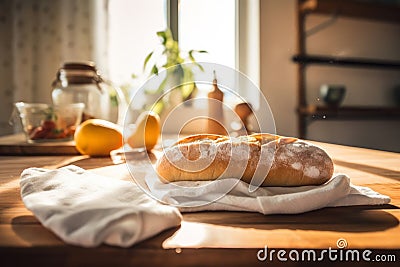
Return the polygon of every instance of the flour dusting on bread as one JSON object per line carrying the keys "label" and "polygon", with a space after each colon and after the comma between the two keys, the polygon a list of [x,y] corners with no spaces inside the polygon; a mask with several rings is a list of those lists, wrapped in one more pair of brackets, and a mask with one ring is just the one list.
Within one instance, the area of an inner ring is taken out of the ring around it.
{"label": "flour dusting on bread", "polygon": [[249,183],[255,178],[262,179],[262,186],[291,186],[321,184],[327,181],[333,175],[333,162],[324,150],[308,142],[294,138],[284,137],[268,134],[255,134],[233,138],[217,135],[195,135],[184,138],[171,147],[164,150],[164,155],[156,162],[156,169],[162,181],[169,182],[188,180],[213,180],[221,178],[237,178]]}

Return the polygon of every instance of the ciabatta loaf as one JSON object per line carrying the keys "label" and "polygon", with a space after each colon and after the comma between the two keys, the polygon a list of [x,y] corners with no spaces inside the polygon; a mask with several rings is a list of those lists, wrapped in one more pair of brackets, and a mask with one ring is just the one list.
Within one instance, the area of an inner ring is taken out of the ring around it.
{"label": "ciabatta loaf", "polygon": [[156,169],[161,181],[165,182],[186,181],[213,180],[220,178],[238,178],[248,183],[252,181],[262,181],[261,186],[286,186],[317,185],[322,184],[332,177],[334,166],[332,160],[324,150],[308,142],[294,138],[280,136],[269,134],[256,134],[234,138],[230,138],[226,136],[205,134],[206,135],[194,135],[182,139],[172,146],[164,150],[164,155],[156,162]]}

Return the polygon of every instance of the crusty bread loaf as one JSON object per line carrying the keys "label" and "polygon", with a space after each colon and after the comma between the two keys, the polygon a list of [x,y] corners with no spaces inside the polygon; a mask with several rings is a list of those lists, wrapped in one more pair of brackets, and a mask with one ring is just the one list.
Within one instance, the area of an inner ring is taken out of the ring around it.
{"label": "crusty bread loaf", "polygon": [[256,134],[234,138],[218,135],[203,134],[190,136],[180,140],[172,146],[164,150],[164,155],[156,162],[156,169],[161,181],[165,182],[184,181],[214,180],[220,178],[238,178],[248,183],[252,181],[262,181],[261,186],[285,186],[318,185],[324,183],[332,177],[334,167],[332,160],[324,150],[310,143],[295,138],[285,137],[269,134]]}

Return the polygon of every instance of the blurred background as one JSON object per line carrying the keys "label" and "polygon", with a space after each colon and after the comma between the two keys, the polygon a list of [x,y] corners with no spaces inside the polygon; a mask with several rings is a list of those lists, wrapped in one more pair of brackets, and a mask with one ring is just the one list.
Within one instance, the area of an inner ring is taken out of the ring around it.
{"label": "blurred background", "polygon": [[[274,115],[278,134],[348,145],[400,152],[400,11],[400,1],[324,0],[316,1],[282,0],[96,0],[0,0],[0,135],[12,134],[14,130],[9,121],[15,101],[51,103],[51,85],[59,68],[67,61],[94,61],[101,74],[129,92],[135,90],[143,80],[131,76],[141,76],[145,57],[160,43],[156,33],[169,27],[182,50],[198,49],[209,51],[196,56],[196,60],[222,64],[243,72],[259,87],[268,101]],[[250,92],[241,87],[239,91],[256,107],[260,92]],[[334,102],[336,96],[334,88],[345,88],[341,101]],[[321,87],[329,88],[333,94],[322,95]]]}

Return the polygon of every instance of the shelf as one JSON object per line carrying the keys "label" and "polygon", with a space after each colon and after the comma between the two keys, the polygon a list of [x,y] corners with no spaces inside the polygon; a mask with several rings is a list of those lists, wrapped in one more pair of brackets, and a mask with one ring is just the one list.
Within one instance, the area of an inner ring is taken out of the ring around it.
{"label": "shelf", "polygon": [[[361,21],[366,20],[400,25],[400,3],[397,4],[380,1],[354,0],[297,0],[297,53],[291,59],[298,64],[298,78],[297,82],[298,94],[298,121],[299,136],[302,138],[307,138],[307,130],[309,123],[318,120],[375,120],[379,119],[388,120],[400,120],[400,107],[368,107],[346,106],[342,107],[314,106],[307,104],[306,94],[307,92],[307,66],[314,65],[329,67],[360,68],[367,69],[376,69],[394,71],[400,70],[400,59],[394,60],[390,59],[386,60],[380,59],[326,55],[308,54],[306,49],[308,40],[307,41],[306,20],[309,15],[317,14],[329,16],[333,18],[344,17]],[[384,40],[378,40],[377,41],[384,42]]]}
{"label": "shelf", "polygon": [[385,119],[396,119],[400,120],[400,107],[365,107],[347,106],[339,107],[317,106],[311,106],[302,107],[298,108],[298,113],[303,116],[309,117],[309,119],[316,120],[333,120],[337,119],[344,120],[362,120]]}
{"label": "shelf", "polygon": [[353,18],[357,18],[373,20],[377,20],[383,22],[396,23],[400,23],[400,6],[395,4],[373,3],[364,1],[348,0],[304,0],[300,7],[301,11],[305,14],[309,13],[326,14],[331,15],[333,14]]}
{"label": "shelf", "polygon": [[357,58],[339,57],[324,56],[314,55],[296,55],[291,58],[295,62],[303,64],[314,64],[334,66],[356,67],[365,68],[381,68],[396,69],[400,69],[400,61],[395,61],[372,59]]}

